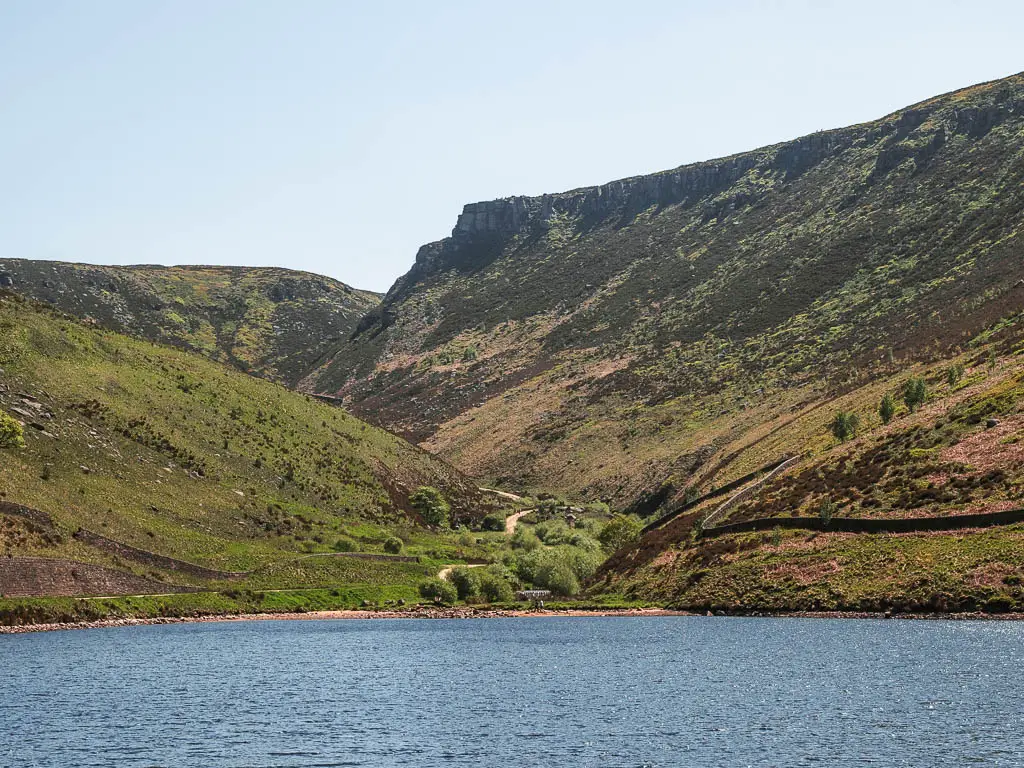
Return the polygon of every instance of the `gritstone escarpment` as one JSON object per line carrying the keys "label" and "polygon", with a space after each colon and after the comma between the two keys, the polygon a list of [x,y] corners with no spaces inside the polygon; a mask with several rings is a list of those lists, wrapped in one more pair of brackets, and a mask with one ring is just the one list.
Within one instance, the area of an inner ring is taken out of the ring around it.
{"label": "gritstone escarpment", "polygon": [[936,97],[878,120],[716,160],[561,194],[511,198],[466,206],[449,238],[422,247],[413,268],[299,386],[307,390],[339,395],[354,412],[406,435],[477,476],[521,486],[546,487],[636,504],[667,483],[676,488],[736,453],[743,434],[815,404],[890,365],[922,360],[954,350],[994,323],[1017,312],[1024,298],[1020,229],[1024,219],[1024,78],[1020,75]]}

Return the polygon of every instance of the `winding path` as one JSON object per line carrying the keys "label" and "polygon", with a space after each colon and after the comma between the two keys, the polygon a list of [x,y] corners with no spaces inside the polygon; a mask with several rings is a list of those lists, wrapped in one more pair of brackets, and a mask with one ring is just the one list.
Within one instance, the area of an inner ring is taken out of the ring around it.
{"label": "winding path", "polygon": [[521,501],[522,497],[515,494],[485,487],[479,487],[478,490],[489,493],[514,501]]}
{"label": "winding path", "polygon": [[505,522],[505,533],[510,536],[514,534],[519,521],[524,516],[534,511],[533,509],[526,509],[508,516]]}
{"label": "winding path", "polygon": [[454,568],[474,568],[483,567],[484,564],[457,564],[445,566],[439,573],[437,577],[442,580],[448,580],[449,577]]}

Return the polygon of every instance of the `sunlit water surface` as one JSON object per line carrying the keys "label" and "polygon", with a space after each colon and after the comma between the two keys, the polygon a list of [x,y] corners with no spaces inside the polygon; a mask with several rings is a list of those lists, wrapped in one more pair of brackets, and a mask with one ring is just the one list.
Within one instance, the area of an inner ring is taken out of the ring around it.
{"label": "sunlit water surface", "polygon": [[549,618],[439,621],[411,620],[276,621],[158,626],[0,636],[0,766],[597,766],[1024,766],[1024,623],[926,622],[669,617],[665,618]]}

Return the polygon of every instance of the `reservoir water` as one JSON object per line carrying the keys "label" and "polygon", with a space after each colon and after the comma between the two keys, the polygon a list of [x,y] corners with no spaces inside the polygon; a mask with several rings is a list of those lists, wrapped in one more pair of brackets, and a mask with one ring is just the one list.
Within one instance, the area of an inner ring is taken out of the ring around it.
{"label": "reservoir water", "polygon": [[425,620],[274,621],[153,626],[0,636],[0,766],[233,766],[863,766],[1023,766],[1024,755],[1024,623],[882,621],[668,617],[662,618],[548,618],[433,621]]}

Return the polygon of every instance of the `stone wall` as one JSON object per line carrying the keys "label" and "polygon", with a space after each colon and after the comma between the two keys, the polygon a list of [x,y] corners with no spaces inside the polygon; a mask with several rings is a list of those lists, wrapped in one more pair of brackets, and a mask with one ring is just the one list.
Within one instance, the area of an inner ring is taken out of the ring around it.
{"label": "stone wall", "polygon": [[53,528],[52,518],[47,513],[8,501],[0,501],[0,514],[24,518],[36,523],[41,526],[48,528]]}
{"label": "stone wall", "polygon": [[131,561],[137,562],[157,568],[181,573],[201,579],[219,580],[244,578],[247,574],[243,572],[229,572],[212,569],[139,549],[102,536],[86,529],[79,529],[74,535],[75,539],[94,547]]}
{"label": "stone wall", "polygon": [[7,597],[78,596],[107,596],[137,594],[159,594],[191,591],[191,589],[157,582],[129,573],[91,564],[62,559],[35,557],[16,557],[12,558],[0,558],[0,595]]}
{"label": "stone wall", "polygon": [[[689,502],[685,502],[643,528],[641,533],[646,533],[652,530],[659,528],[680,515],[714,498],[720,497],[760,478],[762,482],[767,479],[768,473],[773,473],[781,468],[788,467],[797,458],[786,455],[776,461],[762,467],[701,496]],[[760,482],[756,487],[761,487]]]}
{"label": "stone wall", "polygon": [[937,531],[949,531],[1024,523],[1024,508],[999,512],[915,518],[833,518],[827,523],[818,517],[782,517],[760,518],[703,529],[701,536],[708,537],[745,532],[771,530],[775,528],[788,529],[802,529],[826,532],[875,533],[907,533]]}

